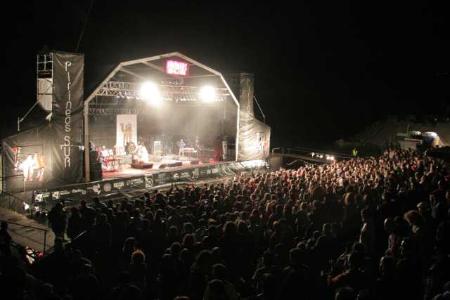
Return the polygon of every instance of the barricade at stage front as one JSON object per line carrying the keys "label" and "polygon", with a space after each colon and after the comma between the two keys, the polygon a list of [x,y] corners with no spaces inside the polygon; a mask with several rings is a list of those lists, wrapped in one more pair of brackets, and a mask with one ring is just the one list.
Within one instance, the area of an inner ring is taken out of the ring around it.
{"label": "barricade at stage front", "polygon": [[190,183],[194,184],[199,181],[236,175],[242,172],[249,172],[267,169],[267,162],[259,160],[254,161],[213,163],[190,166],[186,166],[176,167],[165,170],[155,170],[146,172],[136,176],[129,176],[113,177],[88,183],[63,186],[53,189],[48,189],[36,190],[33,197],[36,210],[45,210],[52,207],[54,201],[67,200],[70,204],[70,201],[78,201],[81,199],[89,199],[95,197],[100,197],[132,190],[147,189],[155,189],[164,185],[174,183]]}

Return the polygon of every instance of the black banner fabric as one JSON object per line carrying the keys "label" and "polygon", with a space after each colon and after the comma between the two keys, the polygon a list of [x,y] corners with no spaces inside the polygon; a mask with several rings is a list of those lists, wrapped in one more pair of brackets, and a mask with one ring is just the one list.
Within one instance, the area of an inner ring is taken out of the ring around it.
{"label": "black banner fabric", "polygon": [[251,160],[264,160],[268,158],[270,154],[270,135],[271,131],[270,127],[256,119],[255,117],[241,109],[240,114],[239,149],[238,156],[238,160],[242,161]]}
{"label": "black banner fabric", "polygon": [[84,62],[84,56],[80,54],[58,52],[54,52],[53,55],[53,108],[52,115],[53,141],[52,145],[53,167],[53,174],[54,184],[58,185],[63,184],[71,184],[81,182],[82,178],[82,132],[83,86]]}

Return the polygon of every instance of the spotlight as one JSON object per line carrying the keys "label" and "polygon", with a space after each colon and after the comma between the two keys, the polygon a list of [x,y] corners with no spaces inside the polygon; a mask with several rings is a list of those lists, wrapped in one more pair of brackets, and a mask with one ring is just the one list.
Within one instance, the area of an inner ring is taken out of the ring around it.
{"label": "spotlight", "polygon": [[157,106],[161,105],[162,101],[162,99],[158,86],[153,82],[148,81],[143,83],[142,84],[139,91],[139,97],[145,101],[149,104],[156,106]]}
{"label": "spotlight", "polygon": [[216,92],[216,90],[211,86],[204,86],[200,89],[199,94],[200,100],[206,103],[209,103],[215,101],[217,97]]}

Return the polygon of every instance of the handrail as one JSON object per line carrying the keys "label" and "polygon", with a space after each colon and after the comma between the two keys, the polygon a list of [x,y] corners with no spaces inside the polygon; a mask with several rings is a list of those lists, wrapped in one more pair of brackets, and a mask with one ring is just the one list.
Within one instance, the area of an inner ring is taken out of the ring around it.
{"label": "handrail", "polygon": [[18,174],[20,175],[14,175],[0,176],[0,179],[6,179],[16,177],[24,177],[24,175],[22,174]]}
{"label": "handrail", "polygon": [[295,160],[289,163],[286,164],[289,166],[293,165],[299,161],[299,160],[303,161],[305,160],[299,159],[295,159]]}
{"label": "handrail", "polygon": [[[71,241],[67,243],[66,246],[68,245],[72,245],[73,243],[77,241],[86,234],[87,234],[88,230],[85,230],[83,231],[77,235],[77,236],[70,240]],[[46,251],[50,253],[53,251],[54,247],[53,245],[52,247],[51,247]]]}
{"label": "handrail", "polygon": [[31,228],[44,231],[49,231],[49,229],[42,228],[34,226],[29,225],[25,225],[18,223],[2,220],[0,218],[0,222],[6,222],[6,223],[15,225],[24,227]]}
{"label": "handrail", "polygon": [[281,150],[284,148],[280,147],[274,147],[276,148],[272,148],[271,153],[274,154],[276,150]]}
{"label": "handrail", "polygon": [[[87,234],[88,230],[85,230],[83,231],[77,235],[77,236],[70,240],[71,241],[67,243],[66,246],[68,245],[72,245],[73,243],[77,241],[82,237]],[[52,247],[48,248],[46,252],[44,250],[43,255],[45,255],[47,251],[47,253],[51,253],[53,251],[54,247],[53,245]]]}
{"label": "handrail", "polygon": [[22,211],[18,210],[18,206],[12,204],[16,203],[15,202],[21,206],[22,206],[23,202],[25,202],[24,200],[18,197],[11,193],[6,191],[2,191],[0,194],[0,200],[6,200],[3,202],[7,203],[7,206],[3,205],[5,204],[0,204],[0,206],[2,206],[8,209],[21,213],[21,212]]}
{"label": "handrail", "polygon": [[296,147],[288,148],[280,147],[276,147],[271,149],[271,153],[274,154],[294,154],[297,152],[311,153],[312,152],[321,153],[325,153],[333,155],[337,157],[346,158],[352,158],[352,156],[350,155],[329,150],[325,150],[309,148],[305,147]]}
{"label": "handrail", "polygon": [[71,242],[72,242],[79,239],[81,237],[87,233],[87,230],[84,230],[71,240]]}
{"label": "handrail", "polygon": [[319,149],[315,149],[307,147],[294,147],[292,148],[288,148],[289,150],[300,151],[316,152],[321,153],[334,154],[332,155],[343,157],[347,157],[349,158],[353,156],[346,154],[334,151],[334,150]]}
{"label": "handrail", "polygon": [[6,223],[14,225],[23,227],[24,228],[30,228],[38,230],[43,231],[44,235],[43,250],[44,255],[46,251],[47,241],[47,234],[49,230],[49,229],[42,228],[34,226],[21,224],[19,223],[12,222],[4,220],[0,220],[0,222],[6,222]]}
{"label": "handrail", "polygon": [[3,194],[13,198],[20,201],[24,201],[24,200],[13,194],[7,191],[2,191],[0,195]]}

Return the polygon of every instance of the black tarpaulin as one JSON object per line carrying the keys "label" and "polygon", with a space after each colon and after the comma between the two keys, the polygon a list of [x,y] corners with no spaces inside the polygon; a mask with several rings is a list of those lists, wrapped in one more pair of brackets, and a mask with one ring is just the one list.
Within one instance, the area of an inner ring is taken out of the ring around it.
{"label": "black tarpaulin", "polygon": [[245,111],[244,112],[241,107],[240,116],[239,135],[239,139],[238,160],[242,161],[247,160],[262,160],[266,159],[269,155],[270,149],[270,134],[271,132],[270,127],[258,120],[253,116]]}

